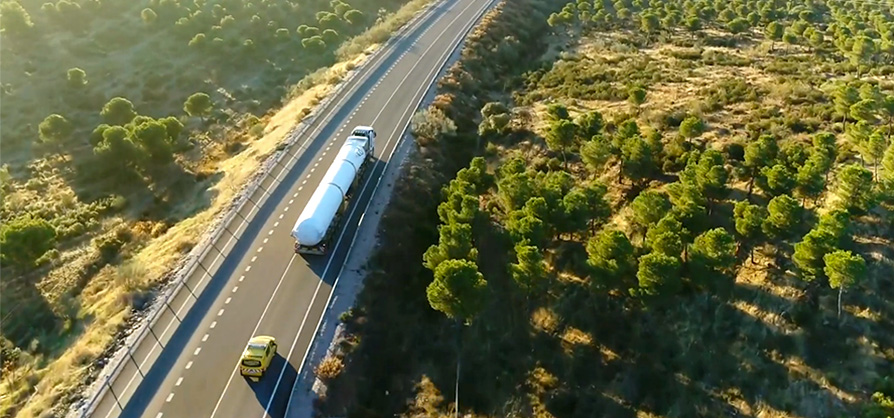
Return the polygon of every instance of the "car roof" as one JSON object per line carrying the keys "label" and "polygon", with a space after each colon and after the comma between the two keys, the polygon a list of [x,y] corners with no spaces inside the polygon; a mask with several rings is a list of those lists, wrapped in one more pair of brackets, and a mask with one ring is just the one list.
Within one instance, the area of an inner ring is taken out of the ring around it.
{"label": "car roof", "polygon": [[245,349],[246,353],[252,356],[262,356],[267,348],[267,345],[271,338],[264,336],[258,336],[251,339],[248,343]]}

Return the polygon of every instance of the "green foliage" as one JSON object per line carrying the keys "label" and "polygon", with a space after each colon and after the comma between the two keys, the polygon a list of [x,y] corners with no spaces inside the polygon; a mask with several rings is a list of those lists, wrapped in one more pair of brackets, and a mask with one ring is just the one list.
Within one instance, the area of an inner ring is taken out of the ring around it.
{"label": "green foliage", "polygon": [[[763,232],[762,226],[764,221],[767,217],[767,213],[766,209],[760,206],[751,204],[746,201],[738,201],[734,207],[734,219],[736,232],[745,240],[754,241],[759,240]],[[753,249],[751,255],[753,262]]]}
{"label": "green foliage", "polygon": [[208,94],[201,92],[197,92],[188,97],[183,106],[183,110],[191,117],[199,117],[203,119],[209,115],[213,107],[213,102]]}
{"label": "green foliage", "polygon": [[141,18],[145,24],[150,24],[155,23],[158,17],[157,13],[153,9],[149,8],[144,8],[141,12]]}
{"label": "green foliage", "polygon": [[425,253],[423,257],[423,265],[430,270],[436,271],[438,266],[447,260],[456,259],[464,259],[472,261],[477,260],[478,252],[474,246],[472,234],[472,227],[470,224],[458,223],[448,223],[439,226],[439,241],[437,245],[432,245]]}
{"label": "green foliage", "polygon": [[612,155],[612,148],[610,142],[600,135],[595,135],[589,140],[582,143],[580,150],[580,154],[581,158],[590,170],[595,174],[601,173],[605,165]]}
{"label": "green foliage", "polygon": [[801,213],[802,209],[798,201],[788,195],[780,195],[770,200],[767,209],[768,215],[764,221],[762,226],[762,230],[767,236],[779,239],[789,237],[801,219]]}
{"label": "green foliage", "polygon": [[628,99],[630,103],[637,107],[641,105],[646,101],[647,91],[643,87],[639,86],[634,86],[628,89]]}
{"label": "green foliage", "polygon": [[791,193],[797,183],[797,179],[794,173],[784,164],[776,164],[771,167],[766,167],[762,169],[762,176],[759,184],[761,188],[771,196],[778,196]]}
{"label": "green foliage", "polygon": [[732,235],[722,228],[713,228],[696,237],[688,252],[691,277],[693,281],[710,289],[718,290],[719,289],[728,290],[734,281],[735,265],[736,261],[735,252],[735,241]]}
{"label": "green foliage", "polygon": [[837,177],[837,185],[836,190],[839,200],[839,207],[856,214],[864,213],[870,210],[875,205],[877,197],[873,189],[872,173],[868,170],[858,165],[852,164],[842,168]]}
{"label": "green foliage", "polygon": [[601,134],[605,125],[603,115],[599,112],[595,110],[580,114],[575,120],[575,123],[578,127],[580,136],[585,140],[590,139],[594,139],[594,137]]}
{"label": "green foliage", "polygon": [[67,83],[68,87],[74,89],[78,89],[82,88],[88,84],[86,73],[83,69],[75,67],[76,68],[70,68],[67,72]]}
{"label": "green foliage", "polygon": [[567,149],[573,145],[577,134],[578,127],[572,121],[565,119],[561,119],[551,125],[549,130],[546,135],[546,143],[551,150],[562,152],[563,160],[565,160],[565,154]]}
{"label": "green foliage", "polygon": [[34,26],[30,16],[18,1],[5,1],[0,4],[0,28],[6,35],[17,36],[28,33]]}
{"label": "green foliage", "polygon": [[53,114],[46,117],[38,126],[40,142],[60,146],[70,138],[74,129],[71,123],[63,116],[57,114]]}
{"label": "green foliage", "polygon": [[458,321],[470,321],[482,310],[487,299],[487,285],[475,262],[462,259],[451,259],[440,263],[434,271],[434,279],[427,287],[426,294],[431,307]]}
{"label": "green foliage", "polygon": [[433,145],[438,138],[445,135],[450,135],[455,132],[457,128],[455,123],[442,111],[436,107],[430,106],[424,110],[417,112],[411,119],[411,130],[417,142],[421,146]]}
{"label": "green foliage", "polygon": [[22,269],[28,269],[34,266],[35,262],[56,245],[56,231],[50,223],[43,219],[28,214],[4,223],[0,228],[0,256],[5,265],[12,265]]}
{"label": "green foliage", "polygon": [[122,126],[132,121],[137,115],[132,102],[125,98],[121,97],[115,97],[105,104],[100,113],[106,124]]}
{"label": "green foliage", "polygon": [[844,288],[853,286],[854,284],[863,279],[866,273],[866,264],[864,259],[859,254],[855,254],[850,251],[842,250],[836,250],[823,256],[823,260],[825,264],[824,271],[829,280],[829,285],[833,288]]}
{"label": "green foliage", "polygon": [[626,279],[631,278],[636,270],[637,265],[634,253],[634,248],[626,236],[621,231],[605,228],[587,242],[586,250],[588,255],[588,264],[593,270],[590,279],[591,285],[595,288],[617,287],[624,283]]}
{"label": "green foliage", "polygon": [[515,251],[517,263],[509,264],[509,271],[515,283],[529,296],[536,296],[537,292],[543,288],[547,273],[547,266],[543,257],[543,251],[539,248],[533,245],[529,245],[525,242],[520,242],[515,245]]}
{"label": "green foliage", "polygon": [[696,138],[702,134],[706,128],[704,123],[702,119],[698,117],[694,116],[690,116],[683,120],[683,121],[680,125],[679,131],[681,136],[691,141],[692,139]]}
{"label": "green foliage", "polygon": [[660,253],[670,256],[679,257],[684,247],[684,238],[690,233],[683,226],[683,224],[672,215],[666,215],[653,227],[649,229],[646,235],[646,242],[653,252]]}
{"label": "green foliage", "polygon": [[631,222],[641,231],[646,231],[664,217],[671,208],[670,203],[665,195],[659,192],[652,190],[648,190],[639,194],[631,203]]}
{"label": "green foliage", "polygon": [[638,289],[631,289],[631,293],[638,296],[653,298],[656,297],[665,297],[672,296],[680,292],[682,288],[681,271],[681,263],[678,257],[653,252],[640,258],[638,266],[637,277],[639,285]]}
{"label": "green foliage", "polygon": [[622,174],[636,183],[640,183],[654,175],[657,168],[654,150],[648,142],[638,135],[625,138],[621,146]]}

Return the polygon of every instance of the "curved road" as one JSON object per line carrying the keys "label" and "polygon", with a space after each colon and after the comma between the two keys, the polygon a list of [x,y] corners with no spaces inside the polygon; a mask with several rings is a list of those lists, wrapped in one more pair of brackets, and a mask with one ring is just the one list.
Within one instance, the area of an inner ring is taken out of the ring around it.
{"label": "curved road", "polygon": [[[389,51],[374,57],[374,61],[336,103],[334,109],[308,130],[304,153],[289,151],[297,162],[278,185],[269,178],[261,186],[271,186],[270,196],[248,224],[211,281],[207,283],[184,318],[162,350],[137,350],[133,363],[155,357],[153,366],[144,375],[131,366],[129,374],[123,372],[113,385],[114,395],[127,399],[126,404],[117,406],[114,396],[105,396],[92,415],[98,418],[127,417],[174,418],[215,417],[283,417],[294,381],[304,362],[316,329],[356,229],[357,223],[378,179],[423,96],[454,48],[486,8],[490,0],[449,0],[435,7]],[[370,124],[378,133],[375,163],[358,185],[341,227],[333,235],[336,245],[328,256],[296,256],[289,232],[353,125]],[[255,384],[237,374],[237,360],[249,337],[260,334],[275,336],[278,343],[278,355],[264,378]],[[248,216],[253,209],[245,208],[241,216]]]}

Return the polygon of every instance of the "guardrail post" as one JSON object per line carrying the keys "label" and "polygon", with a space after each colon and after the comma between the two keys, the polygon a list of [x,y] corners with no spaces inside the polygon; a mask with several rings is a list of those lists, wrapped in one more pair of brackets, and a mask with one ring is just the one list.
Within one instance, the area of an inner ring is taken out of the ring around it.
{"label": "guardrail post", "polygon": [[116,393],[115,393],[111,383],[108,379],[106,383],[110,392],[115,400],[116,404],[121,411],[123,412],[123,407]]}
{"label": "guardrail post", "polygon": [[[189,292],[193,297],[194,299],[198,300],[198,299],[194,292],[188,284],[189,276],[185,277],[183,281],[183,285]],[[207,274],[208,273],[204,266],[199,262],[198,265],[202,267],[202,268],[206,273]]]}
{"label": "guardrail post", "polygon": [[178,321],[178,322],[182,322],[182,321],[178,314],[172,308],[168,302],[169,301],[165,301],[165,305],[172,313]]}
{"label": "guardrail post", "polygon": [[141,378],[145,378],[145,376],[141,369],[139,364],[136,361],[131,350],[128,350],[128,355],[133,363],[136,367],[141,377]]}

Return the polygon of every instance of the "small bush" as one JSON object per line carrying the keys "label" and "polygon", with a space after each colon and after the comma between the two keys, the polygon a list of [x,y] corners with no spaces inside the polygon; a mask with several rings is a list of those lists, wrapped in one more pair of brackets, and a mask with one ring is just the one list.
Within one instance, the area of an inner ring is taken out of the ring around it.
{"label": "small bush", "polygon": [[344,369],[344,364],[340,358],[331,355],[324,358],[316,368],[314,372],[316,376],[322,380],[332,380],[338,377]]}

